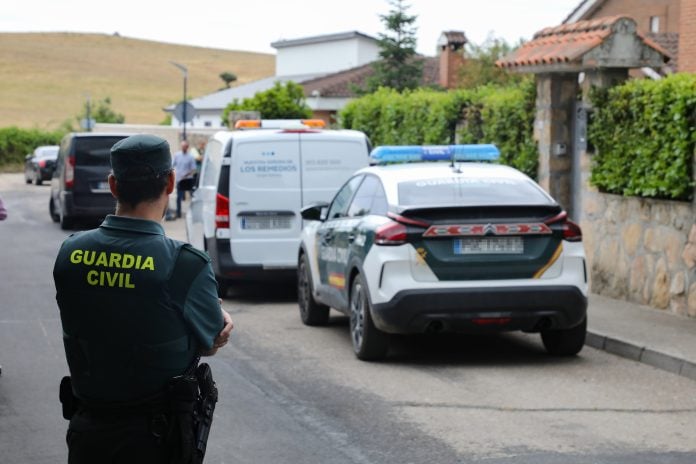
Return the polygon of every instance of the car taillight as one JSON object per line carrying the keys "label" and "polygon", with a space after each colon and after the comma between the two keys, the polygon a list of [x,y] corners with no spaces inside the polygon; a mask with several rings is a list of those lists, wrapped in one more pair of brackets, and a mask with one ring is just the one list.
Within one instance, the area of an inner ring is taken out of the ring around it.
{"label": "car taillight", "polygon": [[401,245],[406,243],[407,233],[406,225],[391,221],[377,228],[375,232],[375,244],[380,245]]}
{"label": "car taillight", "polygon": [[68,190],[74,188],[74,181],[75,159],[75,155],[69,155],[66,160],[65,167],[65,189]]}
{"label": "car taillight", "polygon": [[561,223],[562,232],[564,240],[572,242],[577,242],[582,240],[582,232],[580,226],[574,222],[568,219],[566,211],[561,212],[561,213],[546,221],[546,225]]}
{"label": "car taillight", "polygon": [[229,210],[229,198],[225,197],[225,196],[218,193],[216,196],[215,223],[217,229],[229,229],[230,225]]}

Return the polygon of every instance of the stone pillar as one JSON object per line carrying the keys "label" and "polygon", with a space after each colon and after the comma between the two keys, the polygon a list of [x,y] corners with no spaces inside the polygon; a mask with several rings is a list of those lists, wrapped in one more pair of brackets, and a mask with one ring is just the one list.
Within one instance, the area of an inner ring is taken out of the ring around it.
{"label": "stone pillar", "polygon": [[578,93],[577,74],[537,74],[537,96],[534,135],[538,143],[539,155],[539,161],[538,180],[541,186],[566,209],[571,208],[572,156],[572,144],[571,133],[573,113],[573,109]]}

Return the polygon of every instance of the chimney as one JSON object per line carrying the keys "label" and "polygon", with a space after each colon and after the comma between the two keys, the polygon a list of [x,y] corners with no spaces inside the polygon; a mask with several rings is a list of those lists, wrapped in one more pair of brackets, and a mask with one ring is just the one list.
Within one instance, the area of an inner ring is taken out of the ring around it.
{"label": "chimney", "polygon": [[440,55],[439,60],[439,82],[440,86],[447,89],[451,89],[456,87],[458,82],[459,71],[465,61],[464,54],[464,45],[468,42],[463,31],[444,31],[441,35],[438,41],[438,47]]}

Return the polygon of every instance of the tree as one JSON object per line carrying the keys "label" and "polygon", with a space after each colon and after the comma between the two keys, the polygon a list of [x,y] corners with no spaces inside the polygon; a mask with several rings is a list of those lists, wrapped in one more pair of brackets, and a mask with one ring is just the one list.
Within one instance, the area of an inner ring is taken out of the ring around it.
{"label": "tree", "polygon": [[387,0],[392,8],[387,15],[379,15],[386,29],[386,33],[379,33],[380,60],[374,64],[374,74],[367,80],[367,91],[372,92],[381,87],[388,87],[400,91],[418,87],[422,80],[422,73],[423,65],[422,60],[418,58],[416,51],[416,27],[414,26],[417,16],[407,14],[408,5],[405,5],[403,0]]}
{"label": "tree", "polygon": [[494,37],[489,35],[485,41],[480,45],[472,44],[467,44],[467,58],[459,73],[459,86],[466,88],[473,88],[487,84],[493,84],[506,85],[520,82],[524,80],[524,76],[495,66],[496,61],[511,53],[516,47],[509,45],[504,39]]}
{"label": "tree", "polygon": [[231,83],[236,81],[237,80],[237,76],[233,73],[229,72],[221,72],[219,76],[225,83],[226,84],[226,88],[229,88]]}
{"label": "tree", "polygon": [[105,97],[105,98],[94,103],[90,103],[89,100],[84,103],[81,113],[76,118],[78,122],[88,118],[88,116],[96,122],[103,123],[115,123],[122,124],[125,120],[125,116],[112,110],[110,97]]}
{"label": "tree", "polygon": [[227,125],[230,111],[259,111],[263,119],[297,119],[308,118],[312,116],[312,112],[305,102],[304,91],[301,85],[291,81],[284,83],[276,82],[272,88],[265,91],[259,92],[250,98],[246,98],[240,102],[236,99],[231,102],[225,109],[222,116],[223,124]]}

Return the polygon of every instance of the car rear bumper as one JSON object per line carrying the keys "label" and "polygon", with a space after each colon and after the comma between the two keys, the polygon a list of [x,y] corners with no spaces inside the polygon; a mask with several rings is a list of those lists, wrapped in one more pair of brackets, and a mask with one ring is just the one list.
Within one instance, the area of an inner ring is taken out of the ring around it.
{"label": "car rear bumper", "polygon": [[560,329],[574,327],[582,321],[587,312],[587,298],[578,287],[571,286],[539,286],[529,287],[467,288],[406,290],[398,292],[389,302],[372,305],[373,320],[378,328],[389,333],[421,333],[431,331],[475,332],[502,331],[514,330],[537,331],[543,329]]}
{"label": "car rear bumper", "polygon": [[215,237],[205,238],[207,251],[210,257],[215,275],[217,279],[234,280],[259,281],[270,280],[290,280],[296,277],[296,268],[269,269],[259,265],[243,265],[236,263],[233,256],[232,256],[229,239],[220,239]]}
{"label": "car rear bumper", "polygon": [[114,214],[116,201],[113,197],[107,198],[100,194],[99,197],[92,195],[77,195],[73,192],[69,191],[63,191],[61,204],[64,209],[64,213],[66,217],[75,218],[102,218],[110,214]]}

